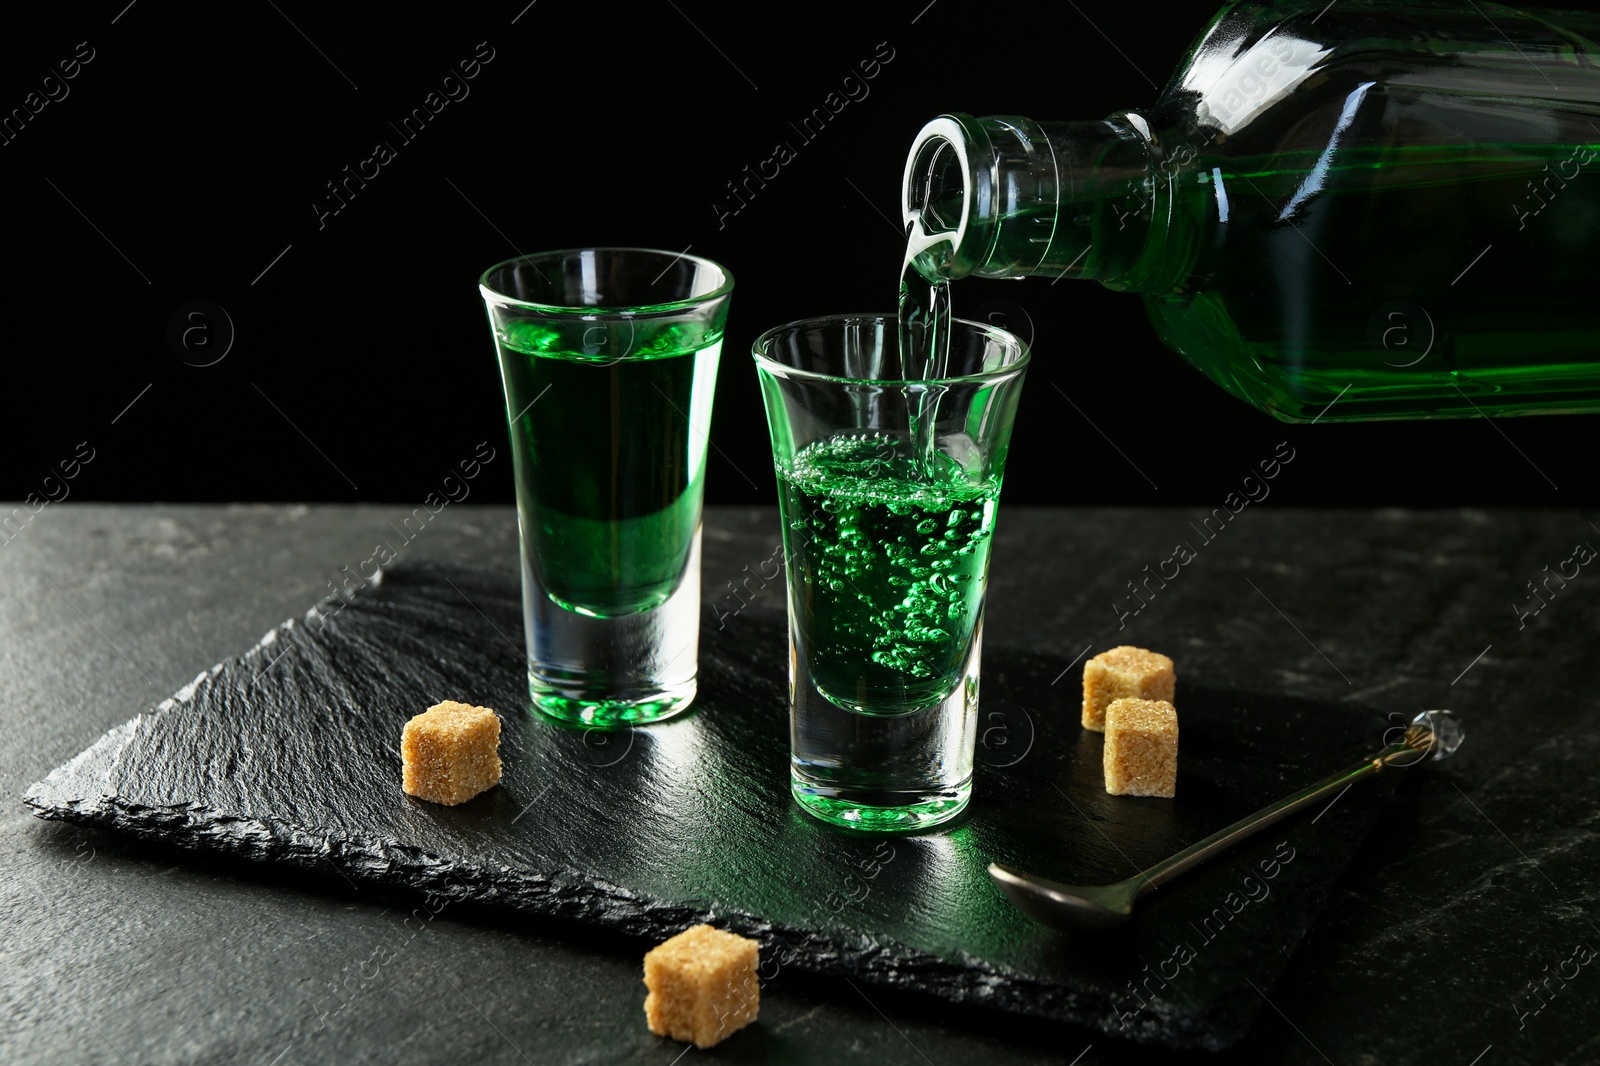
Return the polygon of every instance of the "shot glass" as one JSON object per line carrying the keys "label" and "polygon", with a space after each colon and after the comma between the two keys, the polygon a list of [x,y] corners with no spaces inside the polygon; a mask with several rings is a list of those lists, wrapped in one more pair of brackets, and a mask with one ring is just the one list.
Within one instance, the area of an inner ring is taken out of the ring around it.
{"label": "shot glass", "polygon": [[809,319],[768,331],[753,346],[776,465],[786,556],[790,642],[791,792],[800,806],[823,821],[868,830],[913,830],[937,825],[958,815],[970,798],[976,732],[983,617],[990,548],[1007,449],[1028,356],[1027,344],[1000,328],[959,320],[952,324],[948,371],[939,381],[900,380],[895,316],[856,315]]}
{"label": "shot glass", "polygon": [[479,282],[496,342],[509,420],[518,507],[528,679],[532,707],[560,721],[602,728],[661,720],[686,708],[696,694],[703,487],[714,386],[733,280],[727,269],[704,258],[645,249],[594,248],[550,252],[508,260],[487,269]]}

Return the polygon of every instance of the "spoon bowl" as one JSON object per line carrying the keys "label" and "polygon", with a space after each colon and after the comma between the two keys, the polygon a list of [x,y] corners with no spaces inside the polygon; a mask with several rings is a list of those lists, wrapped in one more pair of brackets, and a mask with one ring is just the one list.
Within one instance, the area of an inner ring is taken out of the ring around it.
{"label": "spoon bowl", "polygon": [[990,876],[1006,897],[1020,910],[1042,924],[1092,929],[1113,927],[1127,922],[1131,917],[1137,894],[1137,883],[1127,881],[1112,885],[1089,887],[1068,885],[1033,876],[999,863],[991,863],[988,868]]}

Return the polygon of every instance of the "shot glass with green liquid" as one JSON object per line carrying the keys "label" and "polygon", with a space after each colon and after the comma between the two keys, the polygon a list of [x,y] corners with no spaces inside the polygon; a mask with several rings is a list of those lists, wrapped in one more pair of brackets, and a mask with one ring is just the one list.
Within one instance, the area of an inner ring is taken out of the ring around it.
{"label": "shot glass with green liquid", "polygon": [[703,488],[714,385],[733,280],[728,270],[704,258],[643,249],[594,248],[552,252],[509,260],[486,270],[480,281],[497,347],[510,426],[519,520],[528,675],[532,707],[559,720],[598,728],[659,721],[686,708],[696,693]]}
{"label": "shot glass with green liquid", "polygon": [[766,407],[779,487],[788,585],[791,711],[791,793],[802,808],[827,822],[868,830],[916,830],[957,816],[970,799],[975,747],[984,602],[991,546],[1005,457],[1029,352],[1023,341],[999,328],[958,320],[950,324],[946,374],[937,380],[904,380],[895,315],[820,317],[771,330],[756,341],[754,353]]}

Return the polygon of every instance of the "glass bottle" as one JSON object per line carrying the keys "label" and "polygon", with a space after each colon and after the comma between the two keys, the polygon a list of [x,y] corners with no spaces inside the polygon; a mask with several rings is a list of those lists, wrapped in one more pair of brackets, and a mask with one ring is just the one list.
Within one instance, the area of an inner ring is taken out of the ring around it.
{"label": "glass bottle", "polygon": [[1041,122],[1019,117],[942,116],[923,127],[909,154],[902,191],[914,270],[930,282],[961,277],[1077,277],[1141,295],[1161,339],[1227,391],[1287,422],[1600,411],[1600,309],[1593,257],[1600,245],[1600,14],[1572,11],[1519,11],[1491,3],[1281,0],[1226,6],[1199,38],[1154,107],[1097,121]]}

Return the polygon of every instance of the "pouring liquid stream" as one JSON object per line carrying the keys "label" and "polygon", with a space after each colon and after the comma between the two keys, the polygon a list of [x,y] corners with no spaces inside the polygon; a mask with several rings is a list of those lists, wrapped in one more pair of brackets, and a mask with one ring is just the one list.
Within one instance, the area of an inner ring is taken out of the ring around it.
{"label": "pouring liquid stream", "polygon": [[952,318],[949,279],[929,280],[919,268],[919,261],[932,258],[941,244],[951,244],[951,235],[946,232],[927,234],[920,216],[908,222],[907,250],[901,273],[898,310],[899,324],[899,348],[902,380],[915,384],[907,389],[908,425],[912,450],[925,473],[932,477],[937,449],[936,431],[939,401],[946,387],[935,383],[948,377]]}

